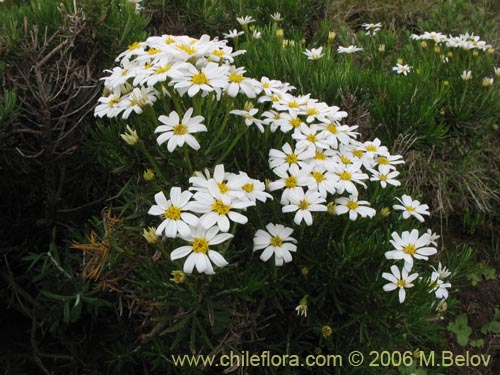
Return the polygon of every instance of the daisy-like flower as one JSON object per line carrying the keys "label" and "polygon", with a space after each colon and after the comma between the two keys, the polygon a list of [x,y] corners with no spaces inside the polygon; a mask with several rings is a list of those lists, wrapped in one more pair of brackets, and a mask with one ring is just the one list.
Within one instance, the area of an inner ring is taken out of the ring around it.
{"label": "daisy-like flower", "polygon": [[229,85],[226,89],[227,94],[232,97],[236,97],[239,92],[243,92],[248,98],[256,98],[257,89],[256,85],[252,79],[244,77],[245,69],[242,67],[236,68],[232,67],[229,72],[228,81]]}
{"label": "daisy-like flower", "polygon": [[148,214],[161,217],[165,220],[156,228],[156,234],[161,236],[164,232],[168,238],[176,238],[177,234],[186,235],[190,233],[189,225],[193,225],[197,223],[198,219],[196,216],[186,211],[188,210],[188,203],[192,196],[192,192],[186,191],[182,192],[180,187],[172,187],[170,191],[170,198],[168,201],[162,191],[154,195],[156,204],[149,209]]}
{"label": "daisy-like flower", "polygon": [[307,57],[310,60],[317,60],[323,56],[324,56],[322,52],[323,51],[323,47],[318,47],[320,48],[316,48],[306,49],[305,52],[303,52]]}
{"label": "daisy-like flower", "polygon": [[379,181],[382,188],[386,188],[388,184],[395,186],[400,186],[401,182],[395,179],[400,173],[399,171],[393,170],[387,165],[380,165],[378,170],[371,169],[372,176],[369,181]]}
{"label": "daisy-like flower", "polygon": [[[265,203],[267,199],[273,199],[272,195],[266,192],[265,191],[265,184],[258,180],[250,178],[245,172],[240,172],[238,176],[242,178],[240,185],[241,190],[244,192],[244,197],[249,201],[256,202],[257,200]],[[241,196],[240,199],[245,200]]]}
{"label": "daisy-like flower", "polygon": [[486,77],[482,79],[482,86],[487,87],[491,86],[493,84],[494,80],[494,79],[490,77]]}
{"label": "daisy-like flower", "polygon": [[220,253],[211,249],[210,246],[217,245],[233,237],[233,235],[228,233],[219,233],[218,227],[213,227],[206,229],[200,225],[190,226],[190,233],[181,238],[191,243],[189,246],[182,246],[172,251],[170,255],[172,261],[188,256],[183,267],[183,272],[190,275],[195,267],[199,273],[211,274],[215,274],[213,269],[212,262],[219,267],[225,267],[228,263]]}
{"label": "daisy-like flower", "polygon": [[195,138],[190,134],[200,132],[206,132],[207,130],[206,126],[200,123],[204,120],[204,116],[199,116],[191,117],[193,112],[193,108],[189,108],[184,115],[181,122],[177,111],[172,111],[169,116],[161,115],[158,119],[163,125],[159,126],[155,129],[155,133],[163,133],[157,138],[157,142],[160,146],[168,140],[167,148],[169,152],[173,152],[174,149],[178,147],[182,147],[185,143],[195,150],[200,149],[200,145]]}
{"label": "daisy-like flower", "polygon": [[258,128],[261,133],[264,133],[264,128],[262,124],[262,120],[258,119],[253,116],[259,112],[258,108],[250,108],[252,109],[244,110],[231,110],[230,113],[231,114],[237,115],[243,117],[247,126],[251,126],[253,123]]}
{"label": "daisy-like flower", "polygon": [[376,215],[376,210],[370,207],[366,207],[370,204],[368,201],[358,201],[358,197],[355,195],[350,195],[349,198],[342,197],[335,200],[335,213],[338,215],[343,214],[349,212],[349,219],[352,221],[356,220],[359,214],[362,217],[372,217]]}
{"label": "daisy-like flower", "polygon": [[227,33],[223,33],[224,38],[228,39],[232,39],[237,38],[245,33],[243,32],[245,31],[239,31],[235,29],[234,29],[232,30],[231,30]]}
{"label": "daisy-like flower", "polygon": [[253,252],[264,249],[259,258],[264,262],[270,259],[274,253],[275,258],[275,265],[279,266],[292,261],[292,256],[291,252],[296,252],[297,246],[295,245],[296,239],[292,238],[293,229],[277,224],[270,223],[266,225],[267,232],[259,229],[256,233],[253,240],[254,244]]}
{"label": "daisy-like flower", "polygon": [[447,266],[442,266],[441,262],[439,262],[438,265],[437,269],[433,266],[431,266],[434,272],[440,280],[443,280],[447,278],[451,275],[451,272],[445,267]]}
{"label": "daisy-like flower", "polygon": [[132,146],[137,144],[140,140],[136,130],[132,129],[128,124],[126,127],[126,133],[120,134],[120,136],[127,144]]}
{"label": "daisy-like flower", "polygon": [[275,23],[283,21],[284,19],[279,12],[276,12],[270,15],[270,16],[273,22],[275,22]]}
{"label": "daisy-like flower", "polygon": [[254,30],[252,33],[252,38],[255,39],[261,39],[262,37],[262,35],[260,31]]}
{"label": "daisy-like flower", "polygon": [[429,245],[431,244],[435,246],[437,246],[437,240],[441,237],[436,233],[432,232],[431,228],[430,230],[429,228],[426,233],[429,235]]}
{"label": "daisy-like flower", "polygon": [[238,209],[243,209],[256,204],[251,201],[240,201],[233,199],[226,195],[221,194],[219,190],[215,191],[209,184],[209,193],[203,192],[198,192],[193,196],[194,200],[189,204],[189,208],[192,212],[204,214],[199,218],[199,225],[200,225],[207,229],[215,225],[223,232],[228,232],[230,228],[230,221],[242,224],[246,224],[249,218],[233,210]]}
{"label": "daisy-like flower", "polygon": [[402,232],[401,236],[396,232],[391,233],[392,239],[390,242],[395,250],[387,251],[384,256],[388,259],[393,259],[398,260],[403,259],[405,263],[404,266],[409,271],[413,265],[413,259],[428,260],[428,256],[435,255],[437,251],[434,247],[429,247],[429,239],[426,233],[419,237],[419,233],[417,229],[413,229],[411,232],[407,231]]}
{"label": "daisy-like flower", "polygon": [[330,147],[327,139],[327,135],[323,132],[318,132],[318,125],[314,124],[308,126],[308,125],[302,123],[295,131],[292,135],[292,138],[296,140],[296,150],[301,151],[307,149],[311,150],[311,153],[318,149],[329,149]]}
{"label": "daisy-like flower", "polygon": [[370,23],[365,23],[361,25],[365,30],[367,35],[376,35],[377,32],[382,28],[382,24],[380,23],[374,23],[376,24]]}
{"label": "daisy-like flower", "polygon": [[412,67],[407,64],[401,64],[397,63],[392,69],[394,71],[398,74],[402,74],[405,76],[411,71]]}
{"label": "daisy-like flower", "polygon": [[297,315],[307,317],[308,306],[307,305],[307,296],[305,296],[299,301],[299,305],[294,309],[297,311]]}
{"label": "daisy-like flower", "polygon": [[140,88],[134,88],[132,92],[128,96],[123,98],[122,104],[126,108],[122,116],[123,119],[127,119],[133,111],[138,114],[141,114],[146,107],[153,105],[159,92],[155,88],[151,87],[142,87]]}
{"label": "daisy-like flower", "polygon": [[181,96],[187,92],[188,96],[193,97],[201,90],[205,95],[215,90],[217,94],[220,94],[221,89],[226,87],[228,83],[228,79],[227,76],[229,67],[224,65],[220,66],[216,63],[210,62],[199,70],[193,65],[189,63],[181,63],[171,74],[172,79],[170,83],[178,91]]}
{"label": "daisy-like flower", "polygon": [[288,197],[291,203],[282,207],[282,212],[286,213],[291,212],[296,212],[294,219],[294,221],[298,226],[303,220],[309,226],[313,224],[312,212],[320,212],[327,211],[327,207],[322,203],[325,203],[325,199],[320,196],[319,192],[308,190],[305,194],[302,188],[291,191]]}
{"label": "daisy-like flower", "polygon": [[255,20],[250,16],[245,16],[243,17],[237,17],[236,19],[239,24],[244,27],[251,23],[255,22]]}
{"label": "daisy-like flower", "polygon": [[368,187],[361,181],[369,178],[368,174],[361,173],[361,162],[357,161],[353,161],[352,163],[339,168],[336,171],[337,176],[336,187],[338,193],[342,194],[346,191],[353,195],[357,195],[358,191],[354,183],[361,184],[364,188]]}
{"label": "daisy-like flower", "polygon": [[285,188],[282,194],[280,202],[282,205],[286,204],[290,202],[289,197],[290,193],[294,191],[301,191],[303,194],[302,186],[308,186],[314,183],[313,178],[310,174],[311,168],[307,165],[301,169],[300,169],[298,165],[294,164],[288,168],[288,170],[276,168],[272,171],[281,178],[280,179],[269,184],[269,190],[272,191]]}
{"label": "daisy-like flower", "polygon": [[362,51],[363,49],[354,45],[351,45],[347,47],[339,46],[337,50],[338,53],[352,54],[356,52]]}
{"label": "daisy-like flower", "polygon": [[281,169],[286,171],[293,165],[297,165],[301,168],[305,168],[308,164],[306,160],[314,156],[314,152],[311,153],[311,150],[307,148],[298,152],[295,149],[294,151],[288,142],[282,146],[282,151],[275,149],[270,149],[269,154],[269,164],[271,169]]}
{"label": "daisy-like flower", "polygon": [[399,268],[394,264],[391,268],[391,273],[384,272],[382,275],[383,278],[389,281],[389,283],[383,286],[384,291],[391,291],[395,290],[399,288],[399,302],[402,303],[405,301],[406,295],[406,289],[413,287],[414,285],[412,282],[417,279],[418,275],[419,274],[415,273],[408,275],[409,271],[403,268],[400,272]]}
{"label": "daisy-like flower", "polygon": [[461,78],[465,81],[471,80],[473,78],[472,76],[472,72],[470,71],[463,71],[461,75]]}
{"label": "daisy-like flower", "polygon": [[411,215],[421,222],[426,221],[422,215],[426,215],[429,216],[430,214],[428,210],[429,208],[427,204],[422,204],[417,200],[413,200],[409,195],[404,195],[400,198],[395,198],[402,204],[398,205],[393,205],[393,209],[398,210],[403,210],[403,219],[408,219]]}

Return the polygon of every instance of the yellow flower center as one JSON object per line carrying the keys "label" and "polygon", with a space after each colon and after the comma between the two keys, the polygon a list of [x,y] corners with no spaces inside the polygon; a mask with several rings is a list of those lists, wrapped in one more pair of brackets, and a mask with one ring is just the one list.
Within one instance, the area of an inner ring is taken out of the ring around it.
{"label": "yellow flower center", "polygon": [[388,179],[387,175],[380,175],[379,178],[380,181],[387,181]]}
{"label": "yellow flower center", "polygon": [[389,164],[389,160],[385,157],[381,156],[377,159],[377,163],[380,165],[387,165]]}
{"label": "yellow flower center", "polygon": [[208,252],[209,246],[208,241],[204,238],[194,238],[194,240],[192,246],[192,251],[198,253],[206,254]]}
{"label": "yellow flower center", "polygon": [[151,63],[147,63],[144,65],[144,69],[149,69],[153,67],[153,64]]}
{"label": "yellow flower center", "polygon": [[317,182],[319,183],[325,180],[325,177],[323,173],[318,171],[314,171],[313,173],[312,171],[312,175],[316,181]]}
{"label": "yellow flower center", "polygon": [[140,48],[140,43],[136,41],[137,42],[135,42],[128,46],[128,50],[132,51],[133,50]]}
{"label": "yellow flower center", "polygon": [[350,201],[347,203],[347,207],[351,210],[354,210],[358,208],[359,206],[359,204],[355,201]]}
{"label": "yellow flower center", "polygon": [[213,51],[212,50],[212,54],[218,57],[223,57],[225,54],[223,50],[221,49],[217,49]]}
{"label": "yellow flower center", "polygon": [[285,186],[288,188],[293,188],[297,186],[297,178],[294,176],[290,176],[285,179]]}
{"label": "yellow flower center", "polygon": [[207,76],[202,72],[198,72],[193,76],[191,81],[192,81],[193,84],[201,85],[204,84],[208,84],[209,82]]}
{"label": "yellow flower center", "polygon": [[318,140],[317,139],[315,135],[311,133],[312,134],[308,134],[306,138],[306,140],[312,143],[314,143]]}
{"label": "yellow flower center", "polygon": [[229,188],[226,183],[222,182],[221,183],[217,183],[219,189],[221,194],[224,194],[228,192],[229,190]]}
{"label": "yellow flower center", "polygon": [[113,99],[108,102],[108,106],[111,108],[115,106],[114,105],[118,103],[120,101],[117,99]]}
{"label": "yellow flower center", "polygon": [[299,104],[294,100],[290,102],[289,102],[288,106],[290,107],[288,108],[298,108],[299,106]]}
{"label": "yellow flower center", "polygon": [[235,74],[234,72],[229,74],[229,80],[230,82],[239,83],[242,81],[243,81],[244,78],[242,74],[236,73]]}
{"label": "yellow flower center", "polygon": [[366,151],[371,152],[375,152],[377,151],[377,147],[375,145],[371,145],[371,144],[367,146],[366,147]]}
{"label": "yellow flower center", "polygon": [[270,86],[271,85],[267,82],[265,82],[261,85],[263,85],[263,88],[269,88]]}
{"label": "yellow flower center", "polygon": [[333,134],[337,134],[337,128],[335,124],[331,123],[327,126],[327,130]]}
{"label": "yellow flower center", "polygon": [[228,214],[231,208],[231,206],[229,205],[225,205],[222,201],[217,199],[212,205],[212,210],[222,216],[224,216]]}
{"label": "yellow flower center", "polygon": [[177,124],[173,129],[173,133],[176,135],[183,135],[188,133],[188,128],[186,125],[182,124]]}
{"label": "yellow flower center", "polygon": [[153,55],[158,53],[160,52],[159,50],[154,48],[151,48],[147,51],[149,55]]}
{"label": "yellow flower center", "polygon": [[161,74],[167,72],[171,69],[171,64],[167,64],[167,65],[162,66],[156,69],[155,74]]}
{"label": "yellow flower center", "polygon": [[169,36],[168,36],[166,40],[165,41],[166,44],[168,45],[176,42],[175,41],[175,40]]}
{"label": "yellow flower center", "polygon": [[297,163],[298,159],[296,154],[294,153],[293,153],[286,156],[285,160],[288,164],[292,164]]}
{"label": "yellow flower center", "polygon": [[196,49],[192,47],[182,44],[178,44],[177,47],[185,52],[190,55],[194,54],[196,51]]}
{"label": "yellow flower center", "polygon": [[252,183],[247,183],[242,186],[242,190],[243,190],[248,193],[250,193],[254,191],[254,184]]}
{"label": "yellow flower center", "polygon": [[278,236],[275,236],[271,239],[270,244],[271,246],[278,247],[282,247],[283,243],[283,242],[282,238]]}
{"label": "yellow flower center", "polygon": [[326,156],[324,152],[320,151],[316,151],[314,158],[316,160],[326,160]]}
{"label": "yellow flower center", "polygon": [[351,153],[353,153],[353,155],[359,158],[361,158],[363,155],[363,151],[361,150],[355,150]]}
{"label": "yellow flower center", "polygon": [[417,249],[413,244],[409,244],[403,247],[403,252],[410,255],[414,255],[416,253]]}
{"label": "yellow flower center", "polygon": [[352,177],[351,173],[347,172],[348,171],[343,171],[340,175],[340,179],[345,181],[349,181],[353,178]]}
{"label": "yellow flower center", "polygon": [[317,109],[313,107],[314,108],[308,108],[306,112],[307,114],[308,115],[313,116],[318,114],[318,110]]}
{"label": "yellow flower center", "polygon": [[176,220],[180,220],[181,218],[181,209],[177,207],[172,205],[167,209],[165,210],[163,215],[165,219]]}
{"label": "yellow flower center", "polygon": [[271,98],[272,101],[275,102],[279,101],[280,99],[281,98],[277,95],[272,95]]}
{"label": "yellow flower center", "polygon": [[290,120],[290,125],[291,123],[292,127],[296,128],[300,126],[302,122],[301,121],[299,118],[294,118]]}
{"label": "yellow flower center", "polygon": [[121,73],[121,77],[122,76],[128,75],[126,74],[130,71],[128,69],[124,69]]}
{"label": "yellow flower center", "polygon": [[341,158],[340,157],[342,163],[346,165],[351,163],[351,159],[344,155],[342,155]]}
{"label": "yellow flower center", "polygon": [[308,208],[310,204],[305,200],[301,200],[298,205],[298,208],[301,210],[307,210],[307,208]]}
{"label": "yellow flower center", "polygon": [[417,210],[412,206],[405,206],[405,209],[410,212],[414,212]]}
{"label": "yellow flower center", "polygon": [[405,280],[398,280],[397,282],[397,286],[403,288],[405,288],[407,284]]}

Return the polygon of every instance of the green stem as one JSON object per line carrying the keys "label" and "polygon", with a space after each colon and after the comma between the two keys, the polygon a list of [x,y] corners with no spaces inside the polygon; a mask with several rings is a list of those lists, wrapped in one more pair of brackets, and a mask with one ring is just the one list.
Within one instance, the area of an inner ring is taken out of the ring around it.
{"label": "green stem", "polygon": [[184,153],[184,157],[187,164],[190,175],[190,177],[193,173],[193,170],[189,155],[189,151],[186,144],[183,148]]}
{"label": "green stem", "polygon": [[218,159],[217,160],[215,164],[216,165],[220,164],[228,155],[233,149],[241,138],[246,132],[248,129],[248,127],[246,125],[241,132],[237,134],[237,135],[233,140],[233,141],[230,145],[226,150],[224,154]]}
{"label": "green stem", "polygon": [[156,173],[160,178],[161,179],[163,179],[163,175],[159,166],[157,162],[149,152],[145,146],[144,142],[142,140],[137,143],[137,147],[145,156],[146,157],[153,167]]}

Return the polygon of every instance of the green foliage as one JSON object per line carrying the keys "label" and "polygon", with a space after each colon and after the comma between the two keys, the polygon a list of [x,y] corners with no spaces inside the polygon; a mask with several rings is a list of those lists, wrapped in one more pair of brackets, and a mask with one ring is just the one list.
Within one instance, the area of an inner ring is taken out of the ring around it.
{"label": "green foliage", "polygon": [[454,333],[456,337],[458,344],[462,346],[466,346],[469,342],[469,338],[472,333],[472,328],[468,324],[468,318],[466,314],[460,314],[455,320],[454,322],[450,322],[448,326],[448,330]]}
{"label": "green foliage", "polygon": [[479,263],[472,271],[471,273],[467,275],[467,279],[471,281],[472,286],[477,286],[478,283],[484,280],[492,280],[496,279],[496,269],[488,266],[487,264],[483,263]]}

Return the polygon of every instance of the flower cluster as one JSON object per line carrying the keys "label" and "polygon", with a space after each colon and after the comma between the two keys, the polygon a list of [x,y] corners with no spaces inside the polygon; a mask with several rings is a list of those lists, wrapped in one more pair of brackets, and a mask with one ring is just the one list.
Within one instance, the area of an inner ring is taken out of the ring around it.
{"label": "flower cluster", "polygon": [[476,49],[484,51],[488,51],[493,46],[484,41],[480,40],[480,37],[473,34],[465,33],[467,34],[460,34],[459,36],[445,35],[440,32],[424,32],[422,35],[414,34],[411,35],[411,39],[415,40],[426,41],[432,41],[438,44],[444,44],[450,48],[458,48],[466,50],[471,50]]}
{"label": "flower cluster", "polygon": [[172,260],[188,256],[184,265],[184,273],[192,273],[194,267],[201,273],[214,274],[210,260],[220,268],[228,264],[221,254],[208,247],[219,244],[230,239],[234,236],[228,233],[231,222],[246,224],[249,219],[238,211],[256,205],[257,201],[265,202],[271,196],[264,191],[264,182],[250,178],[244,171],[238,174],[226,173],[222,164],[215,167],[213,177],[207,169],[204,174],[199,172],[189,179],[191,185],[189,190],[182,191],[180,187],[172,187],[168,200],[162,191],[155,195],[155,204],[149,209],[149,215],[160,216],[163,220],[156,230],[156,235],[171,238],[178,237],[191,244],[175,249],[171,254]]}

